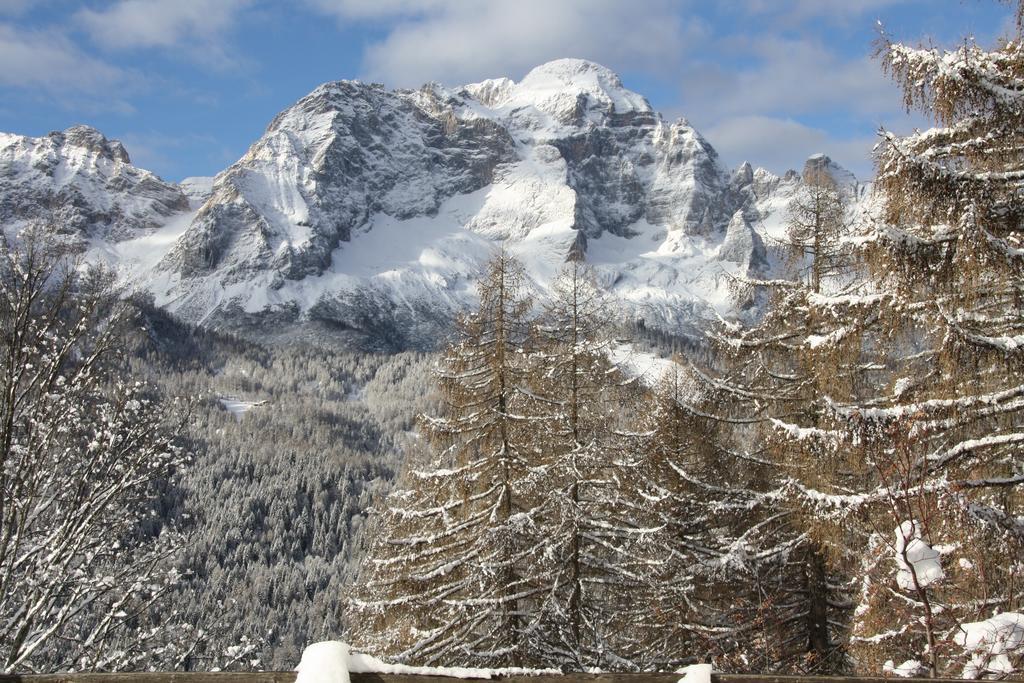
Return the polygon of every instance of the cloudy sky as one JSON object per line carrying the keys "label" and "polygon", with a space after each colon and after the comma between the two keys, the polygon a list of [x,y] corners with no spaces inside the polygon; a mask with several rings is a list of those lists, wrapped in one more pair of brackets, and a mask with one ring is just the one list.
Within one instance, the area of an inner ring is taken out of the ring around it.
{"label": "cloudy sky", "polygon": [[730,167],[745,159],[778,172],[800,165],[809,154],[823,151],[864,178],[871,175],[869,153],[879,126],[903,130],[927,122],[905,116],[899,96],[871,57],[880,24],[889,37],[916,43],[955,44],[968,35],[989,44],[1008,31],[1010,9],[994,0],[427,0],[117,0],[86,2],[57,0],[0,0],[0,130],[35,136],[83,122],[124,141],[135,162],[175,181],[189,175],[212,175],[240,157],[276,113],[325,81],[352,78],[411,88],[429,80],[454,85],[505,75],[518,80],[533,66],[558,57],[580,57],[600,62],[619,73],[628,87],[646,96],[667,118],[685,117],[709,139]]}

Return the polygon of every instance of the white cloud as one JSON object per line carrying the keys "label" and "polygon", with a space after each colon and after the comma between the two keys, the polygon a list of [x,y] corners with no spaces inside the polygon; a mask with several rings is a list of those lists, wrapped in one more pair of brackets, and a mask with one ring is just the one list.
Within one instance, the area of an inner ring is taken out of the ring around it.
{"label": "white cloud", "polygon": [[690,67],[681,86],[683,105],[705,117],[718,117],[754,112],[765,114],[784,112],[791,115],[840,110],[850,113],[878,117],[899,112],[902,106],[897,88],[882,73],[878,63],[866,56],[844,59],[818,41],[786,39],[769,36],[744,42],[744,57],[752,66],[730,71],[715,65]]}
{"label": "white cloud", "polygon": [[234,25],[242,10],[250,4],[251,0],[121,0],[102,10],[82,9],[73,16],[78,25],[87,31],[94,43],[105,49],[161,48],[182,48],[189,51],[188,56],[194,60],[225,65],[231,63],[223,44],[223,37]]}
{"label": "white cloud", "polygon": [[422,15],[444,8],[451,3],[447,0],[307,0],[307,4],[324,13],[334,15],[342,20],[355,19],[365,20],[372,19],[386,19]]}
{"label": "white cloud", "polygon": [[677,11],[679,6],[666,0],[651,0],[639,5],[612,0],[501,0],[482,2],[452,0],[308,0],[318,10],[332,14],[344,21],[383,21],[390,29],[384,39],[369,46],[365,53],[366,77],[395,86],[415,86],[431,80],[457,84],[494,76],[519,75],[535,65],[561,57],[580,57],[595,60],[617,70],[638,66],[653,70],[672,68],[690,45],[703,39],[707,30],[698,20],[684,20]]}
{"label": "white cloud", "polygon": [[46,90],[52,92],[62,92],[97,93],[106,91],[106,96],[116,96],[115,90],[131,80],[130,74],[122,69],[85,54],[70,40],[60,32],[49,30],[37,32],[0,23],[0,63],[3,67],[0,71],[0,85]]}
{"label": "white cloud", "polygon": [[703,131],[704,135],[720,154],[725,164],[731,168],[745,160],[779,174],[789,169],[802,170],[806,157],[819,152],[826,153],[835,161],[853,172],[858,178],[867,179],[873,175],[870,153],[877,140],[875,135],[850,138],[838,137],[824,130],[806,125],[792,119],[757,115],[744,115],[725,119]]}
{"label": "white cloud", "polygon": [[[900,126],[908,122],[898,88],[883,74],[877,62],[867,56],[845,55],[819,40],[790,38],[763,34],[751,39],[730,37],[719,42],[716,54],[728,54],[735,59],[710,61],[690,66],[682,72],[679,108],[705,135],[730,165],[745,159],[776,172],[801,168],[807,156],[821,151],[863,178],[874,176],[870,152],[876,141],[875,132],[881,124]],[[744,66],[725,66],[736,63]]]}

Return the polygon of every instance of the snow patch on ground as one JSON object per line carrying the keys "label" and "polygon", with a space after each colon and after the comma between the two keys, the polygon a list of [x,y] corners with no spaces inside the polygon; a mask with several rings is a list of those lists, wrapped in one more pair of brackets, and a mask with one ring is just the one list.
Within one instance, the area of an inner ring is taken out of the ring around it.
{"label": "snow patch on ground", "polygon": [[234,415],[237,420],[241,421],[243,415],[255,407],[266,404],[266,400],[256,402],[244,401],[233,398],[219,398],[218,400],[224,409]]}
{"label": "snow patch on ground", "polygon": [[618,343],[610,349],[608,354],[610,361],[629,377],[637,378],[645,386],[652,387],[658,384],[667,374],[678,367],[672,359],[660,357],[648,352],[641,352],[628,343]]}

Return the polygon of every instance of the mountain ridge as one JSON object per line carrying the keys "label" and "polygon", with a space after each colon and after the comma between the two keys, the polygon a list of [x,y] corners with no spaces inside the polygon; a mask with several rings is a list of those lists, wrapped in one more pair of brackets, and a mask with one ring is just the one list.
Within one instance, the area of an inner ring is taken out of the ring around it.
{"label": "mountain ridge", "polygon": [[[98,198],[72,230],[89,256],[110,263],[163,307],[189,322],[277,339],[309,334],[337,336],[376,348],[428,347],[444,335],[453,317],[473,304],[475,272],[500,243],[520,258],[540,293],[570,257],[588,261],[626,316],[671,333],[685,332],[705,318],[733,309],[723,275],[766,273],[774,266],[764,241],[779,232],[786,203],[800,185],[799,173],[778,176],[744,163],[731,172],[723,167],[713,147],[684,119],[667,123],[642,96],[625,88],[616,73],[590,61],[565,59],[537,66],[518,83],[502,77],[448,89],[432,83],[417,90],[386,90],[383,86],[352,81],[327,82],[277,115],[243,157],[212,179],[192,179],[175,186],[131,165],[124,147],[84,128],[40,138],[0,137],[0,189],[11,224],[24,224],[67,198],[47,191],[57,174],[32,176],[23,160],[46,139],[59,157],[58,135],[86,141],[68,150],[89,149],[96,167],[81,180]],[[864,198],[864,186],[822,154],[807,162],[832,174],[854,206]],[[21,188],[13,205],[6,197],[9,187]],[[122,208],[112,218],[101,210],[109,204]]]}

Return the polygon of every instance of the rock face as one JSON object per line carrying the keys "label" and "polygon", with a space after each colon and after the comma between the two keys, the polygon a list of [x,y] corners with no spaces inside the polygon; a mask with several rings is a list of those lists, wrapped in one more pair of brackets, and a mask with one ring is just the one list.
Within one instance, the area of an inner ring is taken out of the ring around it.
{"label": "rock face", "polygon": [[[537,67],[518,83],[502,78],[450,89],[430,84],[416,91],[387,91],[380,86],[349,81],[326,83],[281,113],[239,161],[213,179],[190,178],[179,189],[131,166],[122,146],[80,127],[39,139],[4,137],[0,168],[5,216],[26,217],[32,204],[8,188],[30,186],[47,208],[81,213],[73,225],[83,234],[115,242],[156,226],[166,226],[105,251],[126,258],[131,278],[154,293],[156,301],[191,322],[230,327],[242,333],[287,338],[311,329],[334,336],[347,334],[382,347],[428,346],[475,297],[474,278],[482,263],[501,245],[520,257],[541,293],[569,258],[588,261],[628,314],[673,332],[685,329],[709,307],[730,308],[724,273],[759,273],[773,266],[761,235],[778,228],[786,203],[802,182],[795,172],[781,178],[746,164],[730,173],[723,168],[714,149],[684,120],[665,122],[643,97],[626,89],[614,72],[591,62],[565,58]],[[810,160],[853,188],[860,187],[823,156]],[[69,188],[67,158],[82,168]]]}
{"label": "rock face", "polygon": [[377,86],[343,82],[325,84],[274,119],[265,134],[238,163],[216,177],[210,197],[166,262],[186,279],[216,273],[225,285],[248,278],[257,272],[270,270],[291,281],[322,273],[331,264],[331,253],[374,214],[382,213],[400,219],[436,213],[443,199],[477,190],[491,183],[496,165],[512,156],[513,143],[506,131],[489,121],[456,118],[442,95],[430,90],[392,95]]}
{"label": "rock face", "polygon": [[808,182],[817,176],[823,176],[829,178],[848,203],[855,203],[863,199],[866,188],[852,173],[837,164],[824,154],[819,153],[813,155],[808,158],[803,169],[802,178]]}
{"label": "rock face", "polygon": [[162,225],[172,216],[189,208],[188,199],[175,184],[167,183],[148,171],[133,166],[123,145],[115,140],[109,140],[95,129],[81,125],[36,138],[0,133],[0,222],[7,233],[16,232],[30,224],[39,224],[82,247],[91,239],[117,242],[133,238]]}

